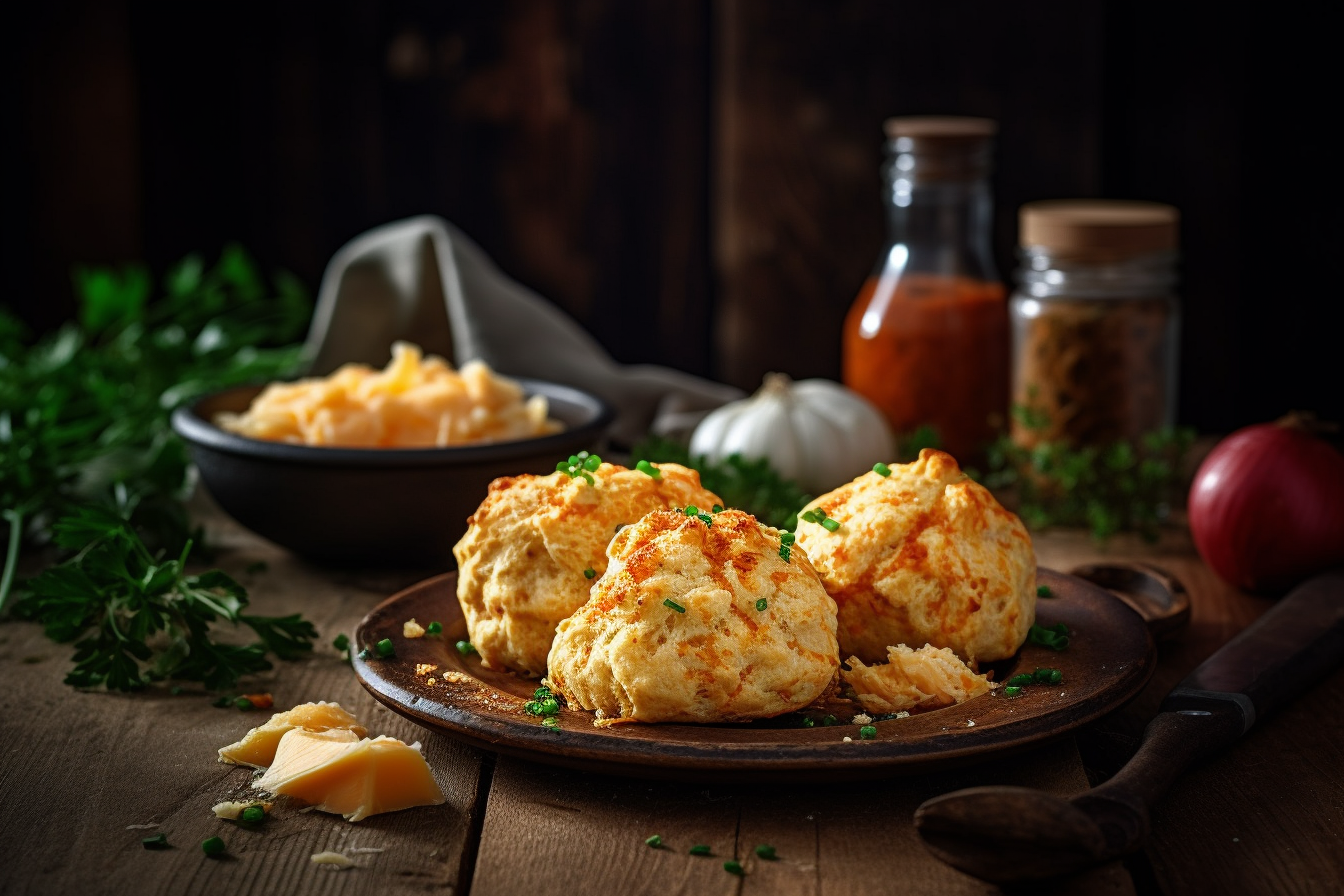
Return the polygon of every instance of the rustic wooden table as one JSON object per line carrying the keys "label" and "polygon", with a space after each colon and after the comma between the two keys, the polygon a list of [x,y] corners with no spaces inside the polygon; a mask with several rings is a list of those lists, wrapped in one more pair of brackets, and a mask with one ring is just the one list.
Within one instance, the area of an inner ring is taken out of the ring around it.
{"label": "rustic wooden table", "polygon": [[[374,817],[356,825],[325,814],[279,811],[257,832],[215,820],[210,806],[249,794],[249,771],[216,763],[215,752],[267,716],[214,708],[206,695],[80,693],[62,684],[70,650],[47,641],[32,623],[6,622],[0,632],[0,894],[265,894],[276,893],[634,894],[641,893],[974,894],[998,890],[936,862],[923,848],[910,821],[915,807],[931,796],[974,784],[1022,784],[1070,794],[1109,774],[1126,758],[1167,689],[1270,605],[1218,582],[1178,534],[1156,548],[1121,539],[1101,548],[1079,533],[1043,534],[1036,542],[1040,565],[1062,570],[1096,560],[1145,559],[1184,581],[1193,602],[1189,626],[1162,644],[1155,679],[1130,705],[1085,730],[1043,748],[951,772],[841,785],[699,786],[582,774],[487,754],[418,728],[371,700],[329,642],[384,597],[439,570],[362,573],[316,569],[214,515],[207,526],[223,550],[216,562],[249,586],[257,612],[303,612],[323,633],[312,659],[280,665],[256,690],[270,690],[279,707],[325,698],[351,708],[372,731],[419,741],[448,798],[444,805]],[[1344,893],[1344,670],[1338,670],[1237,744],[1184,775],[1154,812],[1152,840],[1145,854],[1028,892],[1143,894]],[[342,872],[310,863],[310,855],[326,850],[346,852],[359,866]],[[198,843],[215,834],[227,839],[226,858],[205,858]],[[140,838],[161,830],[173,845],[168,851],[145,851]],[[753,847],[767,842],[778,849],[775,861],[757,859]],[[713,859],[687,855],[693,843],[710,844]],[[643,841],[654,832],[671,848],[651,850]],[[743,877],[724,872],[728,857],[742,861]],[[245,573],[258,560],[268,565],[264,572]]]}

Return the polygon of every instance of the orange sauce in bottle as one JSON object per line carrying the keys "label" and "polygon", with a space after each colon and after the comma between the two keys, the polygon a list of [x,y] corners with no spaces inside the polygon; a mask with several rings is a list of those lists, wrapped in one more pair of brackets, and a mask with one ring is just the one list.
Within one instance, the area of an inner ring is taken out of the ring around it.
{"label": "orange sauce in bottle", "polygon": [[927,423],[936,428],[942,447],[964,465],[982,463],[985,448],[1002,428],[1008,403],[1009,345],[1007,309],[1003,284],[966,277],[910,272],[897,275],[884,272],[868,279],[849,312],[843,330],[843,382],[882,409],[897,435],[904,435]]}

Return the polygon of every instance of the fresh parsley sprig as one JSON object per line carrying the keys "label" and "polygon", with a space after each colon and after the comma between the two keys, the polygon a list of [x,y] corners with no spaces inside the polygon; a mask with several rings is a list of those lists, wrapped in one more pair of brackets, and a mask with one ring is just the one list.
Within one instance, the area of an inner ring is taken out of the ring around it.
{"label": "fresh parsley sprig", "polygon": [[[112,690],[135,690],[164,679],[198,681],[214,691],[231,687],[243,676],[272,668],[267,653],[291,660],[311,651],[316,629],[298,616],[264,617],[245,614],[248,601],[245,589],[218,569],[191,575],[185,570],[191,542],[173,559],[152,553],[127,519],[104,507],[84,506],[52,526],[56,545],[76,552],[73,556],[30,579],[15,609],[18,615],[41,622],[47,635],[58,642],[75,641],[74,666],[65,683],[78,687],[106,687]],[[242,646],[212,639],[216,622],[247,626],[259,640]]]}

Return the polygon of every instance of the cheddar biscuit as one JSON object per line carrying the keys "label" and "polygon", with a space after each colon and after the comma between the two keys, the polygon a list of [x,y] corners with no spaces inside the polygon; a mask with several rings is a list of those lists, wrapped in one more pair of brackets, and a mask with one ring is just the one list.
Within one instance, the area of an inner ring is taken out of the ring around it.
{"label": "cheddar biscuit", "polygon": [[[949,454],[925,448],[914,463],[890,466],[888,477],[872,471],[814,500],[800,515],[796,541],[805,548],[838,608],[840,650],[868,663],[885,661],[892,645],[925,644],[950,649],[969,663],[998,660],[1015,654],[1035,619],[1035,558],[1029,534],[1017,516],[1003,508],[985,488],[967,477]],[[824,519],[808,511],[824,512]]]}
{"label": "cheddar biscuit", "polygon": [[592,482],[559,472],[544,476],[528,475],[500,478],[491,483],[487,496],[468,521],[468,530],[453,550],[459,566],[457,593],[472,642],[486,667],[509,670],[533,677],[543,675],[557,624],[583,605],[593,584],[607,569],[607,546],[620,527],[634,523],[651,510],[694,504],[708,508],[720,502],[717,496],[701,487],[698,472],[671,463],[657,465],[657,477],[608,463],[591,472]]}
{"label": "cheddar biscuit", "polygon": [[573,706],[596,711],[600,722],[725,722],[771,717],[804,708],[826,690],[838,670],[835,608],[802,549],[781,552],[780,533],[741,511],[729,510],[700,517],[673,511],[655,511],[621,532],[610,545],[608,570],[584,606],[561,624],[548,661],[550,685]]}

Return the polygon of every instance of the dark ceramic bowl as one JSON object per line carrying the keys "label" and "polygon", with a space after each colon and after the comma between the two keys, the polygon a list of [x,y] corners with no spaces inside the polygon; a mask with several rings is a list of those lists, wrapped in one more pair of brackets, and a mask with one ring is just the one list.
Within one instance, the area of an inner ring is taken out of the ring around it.
{"label": "dark ceramic bowl", "polygon": [[361,449],[313,447],[251,439],[221,429],[211,422],[222,411],[243,412],[262,387],[242,387],[208,396],[173,413],[172,427],[187,442],[203,483],[220,506],[243,526],[305,557],[326,564],[349,566],[454,566],[452,548],[466,530],[466,520],[486,496],[489,483],[498,476],[553,472],[557,462],[581,450],[600,450],[604,432],[614,416],[611,407],[597,397],[574,388],[532,380],[519,380],[527,395],[545,395],[551,416],[565,425],[563,432],[515,441],[426,449]]}

